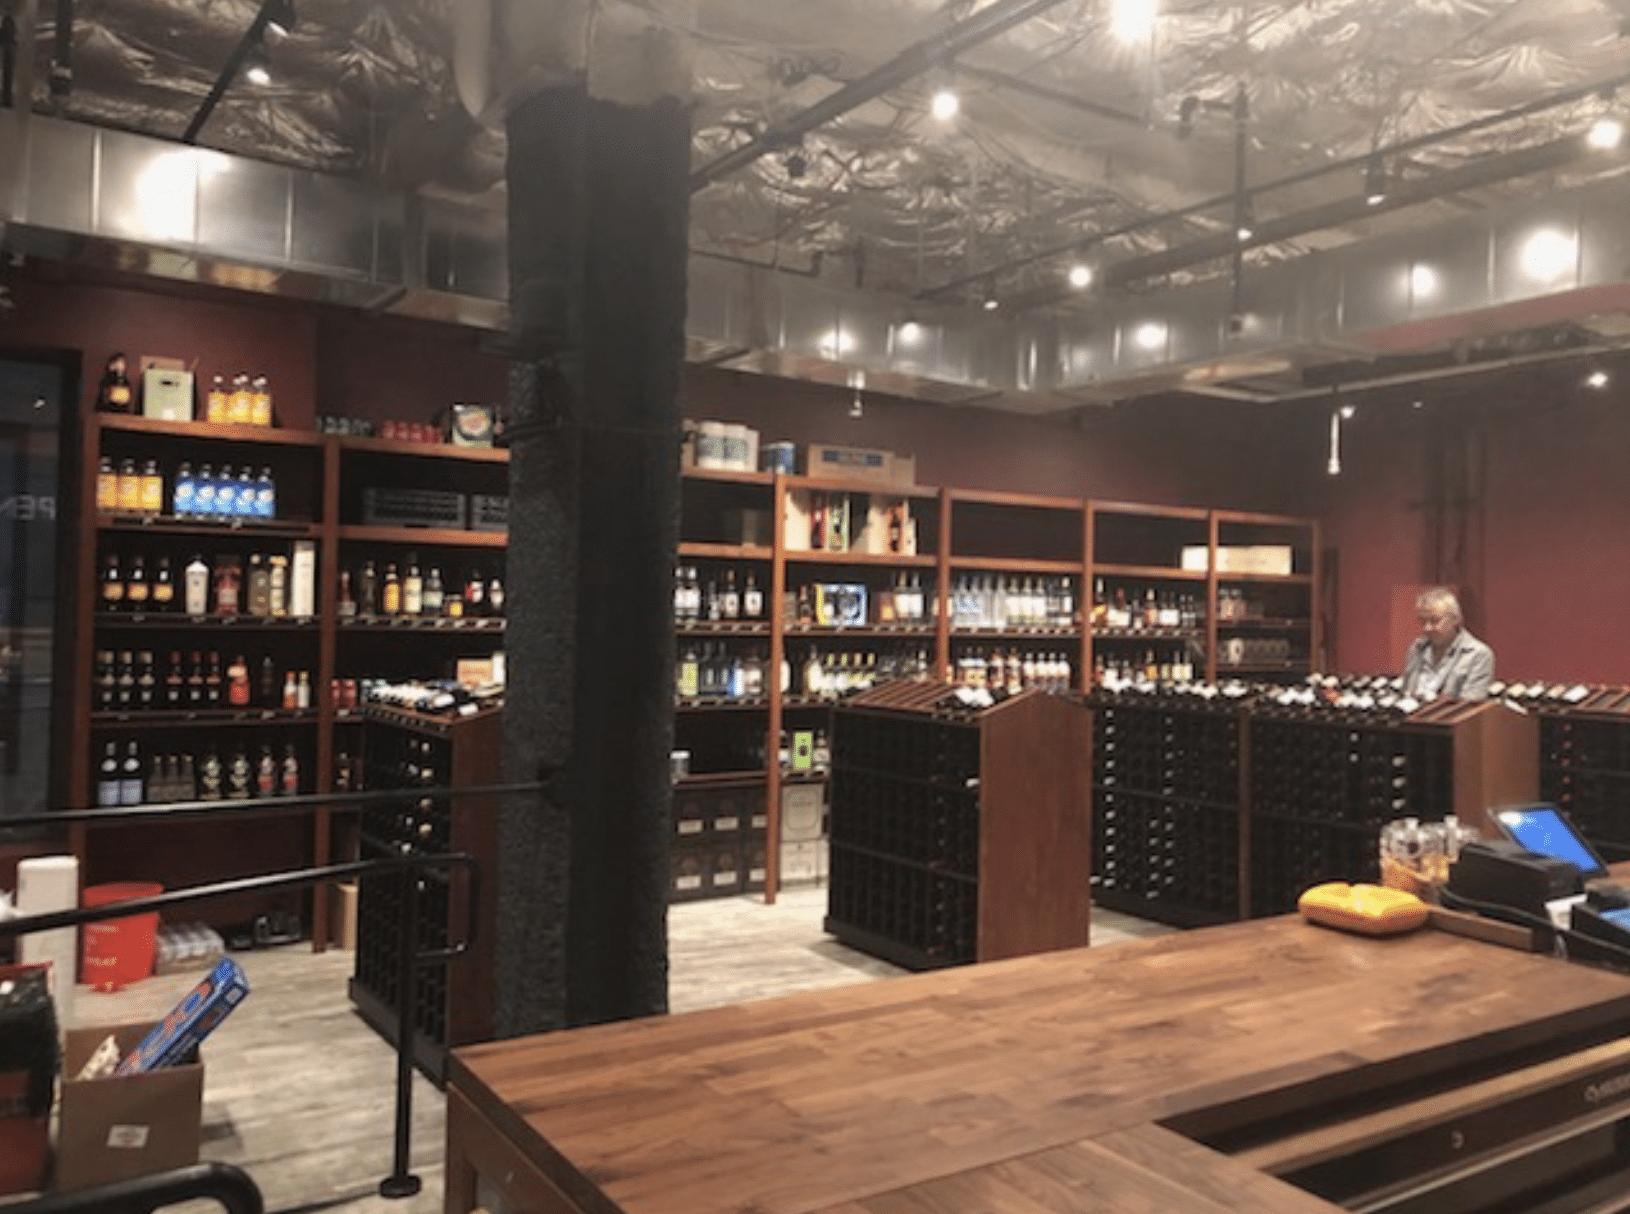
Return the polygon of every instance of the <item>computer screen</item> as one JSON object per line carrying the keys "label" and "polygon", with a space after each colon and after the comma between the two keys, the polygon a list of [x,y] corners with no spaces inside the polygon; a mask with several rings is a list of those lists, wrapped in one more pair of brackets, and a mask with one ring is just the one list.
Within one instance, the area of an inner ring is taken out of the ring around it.
{"label": "computer screen", "polygon": [[1563,814],[1553,806],[1543,805],[1497,812],[1495,817],[1511,840],[1529,851],[1569,862],[1579,869],[1584,879],[1606,875],[1606,865]]}

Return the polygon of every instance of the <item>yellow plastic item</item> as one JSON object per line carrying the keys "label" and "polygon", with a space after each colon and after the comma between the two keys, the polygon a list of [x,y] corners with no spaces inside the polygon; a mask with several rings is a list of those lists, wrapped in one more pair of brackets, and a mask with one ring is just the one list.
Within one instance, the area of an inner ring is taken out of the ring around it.
{"label": "yellow plastic item", "polygon": [[1365,935],[1385,935],[1398,934],[1416,929],[1425,923],[1429,915],[1429,906],[1413,894],[1377,885],[1331,882],[1312,887],[1302,894],[1298,903],[1299,912],[1308,921]]}

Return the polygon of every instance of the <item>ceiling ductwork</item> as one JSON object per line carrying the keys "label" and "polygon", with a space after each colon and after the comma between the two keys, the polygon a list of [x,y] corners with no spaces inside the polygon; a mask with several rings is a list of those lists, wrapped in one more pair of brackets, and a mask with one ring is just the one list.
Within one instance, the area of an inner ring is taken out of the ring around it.
{"label": "ceiling ductwork", "polygon": [[[1244,271],[1237,288],[1224,282],[1081,302],[1067,312],[1016,314],[926,304],[832,284],[817,277],[703,255],[692,257],[687,332],[693,361],[941,402],[1045,413],[1176,389],[1254,400],[1296,398],[1381,380],[1450,373],[1496,355],[1540,357],[1617,344],[1630,326],[1630,235],[1622,221],[1623,184],[1612,180],[1476,213],[1451,224],[1387,235]],[[0,194],[6,248],[24,253],[496,330],[507,323],[507,268],[502,208],[370,187],[338,176],[283,167],[125,132],[0,110],[0,156],[12,167]]]}

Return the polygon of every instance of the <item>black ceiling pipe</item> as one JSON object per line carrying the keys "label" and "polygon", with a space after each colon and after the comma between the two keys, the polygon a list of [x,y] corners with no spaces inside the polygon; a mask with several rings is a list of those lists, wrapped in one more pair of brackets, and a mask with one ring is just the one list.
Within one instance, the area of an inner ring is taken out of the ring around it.
{"label": "black ceiling pipe", "polygon": [[[264,32],[274,16],[292,12],[289,0],[263,0],[260,9],[229,57],[209,92],[183,134],[182,143],[195,144],[203,127],[238,75],[251,52],[263,44]],[[72,2],[70,0],[59,0],[59,4]]]}
{"label": "black ceiling pipe", "polygon": [[715,183],[873,99],[972,48],[983,43],[1058,6],[1065,0],[997,0],[975,14],[930,37],[912,45],[894,58],[808,108],[775,125],[748,142],[691,173],[690,184],[693,193]]}

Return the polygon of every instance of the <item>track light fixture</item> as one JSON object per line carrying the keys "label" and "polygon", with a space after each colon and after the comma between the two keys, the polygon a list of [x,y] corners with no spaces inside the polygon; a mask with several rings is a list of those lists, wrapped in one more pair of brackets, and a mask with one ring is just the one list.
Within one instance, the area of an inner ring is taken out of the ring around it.
{"label": "track light fixture", "polygon": [[788,177],[794,180],[802,179],[806,175],[808,168],[808,161],[801,151],[794,151],[788,155],[785,161],[785,166]]}
{"label": "track light fixture", "polygon": [[960,111],[960,98],[954,90],[946,85],[936,89],[931,98],[930,111],[933,117],[942,122],[952,120]]}
{"label": "track light fixture", "polygon": [[266,26],[280,36],[286,36],[293,32],[296,22],[293,0],[267,0],[264,10]]}
{"label": "track light fixture", "polygon": [[1366,165],[1364,186],[1366,203],[1371,206],[1376,206],[1384,202],[1387,196],[1387,174],[1384,159],[1377,153],[1372,153]]}
{"label": "track light fixture", "polygon": [[1255,219],[1253,202],[1250,194],[1242,194],[1236,202],[1235,231],[1237,240],[1241,243],[1249,242],[1255,235]]}
{"label": "track light fixture", "polygon": [[271,84],[272,78],[270,58],[264,46],[257,43],[246,51],[243,64],[244,77],[256,87],[265,87]]}
{"label": "track light fixture", "polygon": [[269,84],[271,80],[270,63],[264,43],[266,31],[271,28],[286,34],[293,29],[295,22],[293,0],[263,0],[253,19],[223,66],[210,91],[191,120],[182,137],[182,143],[195,144],[202,129],[229,88],[242,75],[258,87]]}

